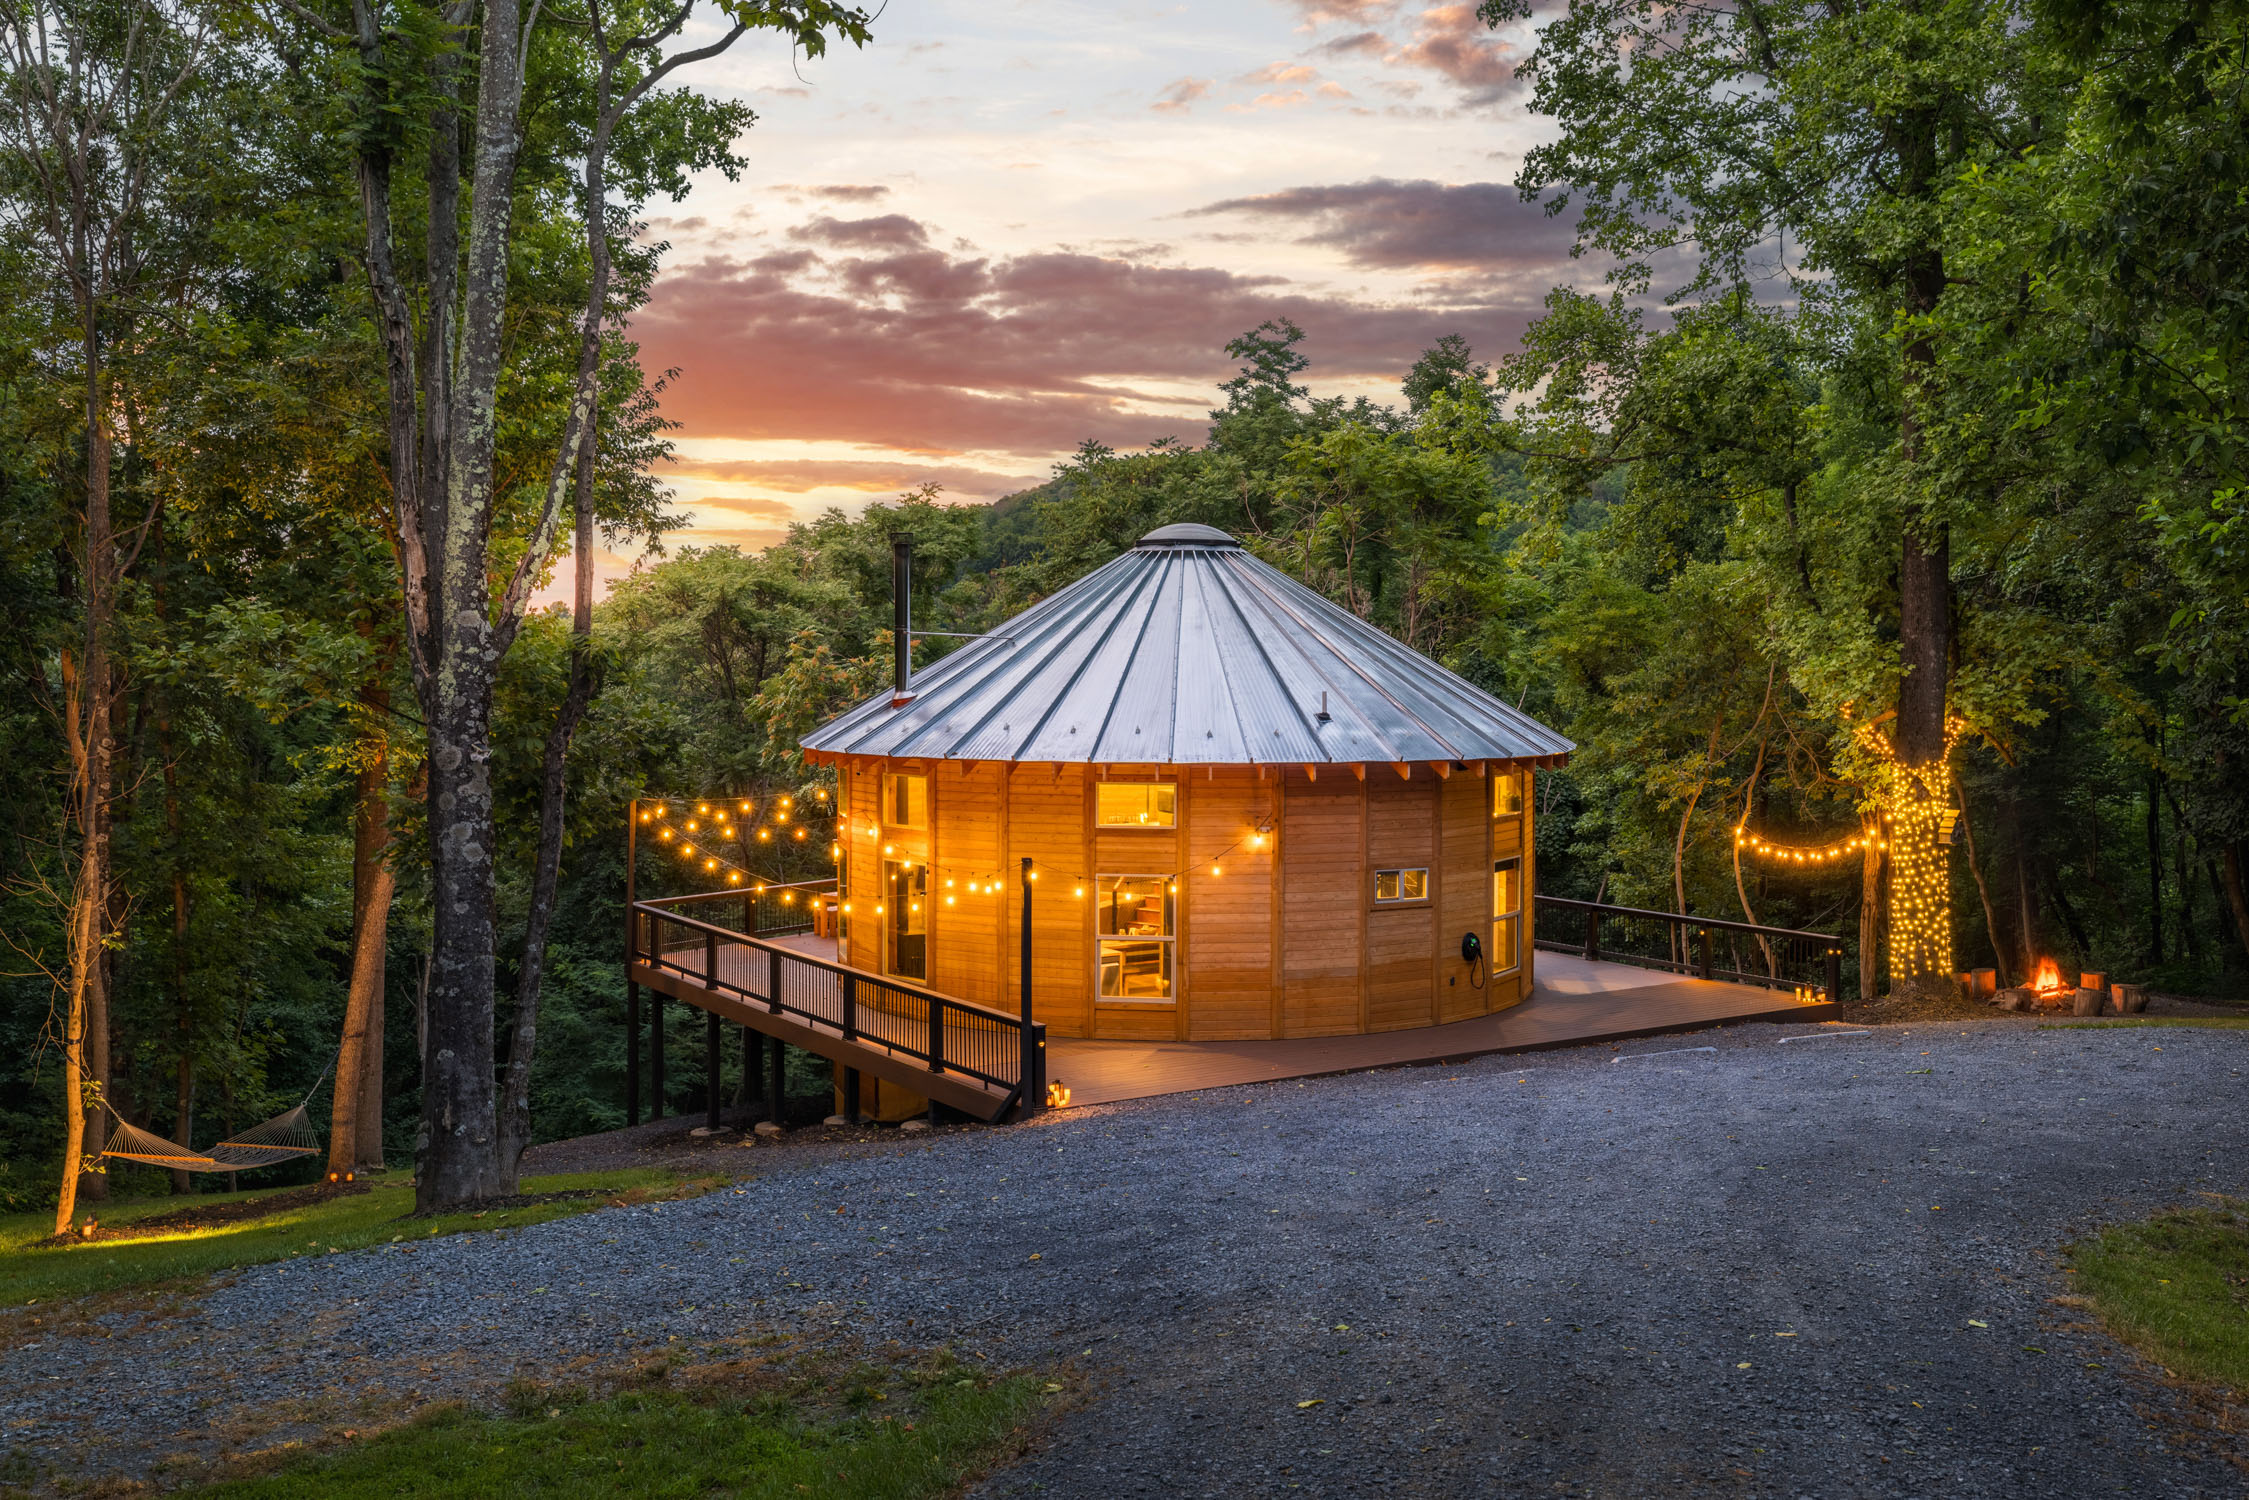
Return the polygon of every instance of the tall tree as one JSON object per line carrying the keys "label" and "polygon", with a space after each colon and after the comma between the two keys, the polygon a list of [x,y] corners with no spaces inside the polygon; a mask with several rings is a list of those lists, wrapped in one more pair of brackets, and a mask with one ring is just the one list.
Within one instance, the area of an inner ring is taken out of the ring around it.
{"label": "tall tree", "polygon": [[75,841],[69,890],[65,997],[60,1016],[66,1119],[57,1233],[69,1228],[87,1161],[88,1106],[102,1107],[109,1073],[108,975],[103,952],[113,923],[111,837],[119,682],[114,634],[119,592],[157,517],[154,507],[122,526],[112,512],[113,450],[120,421],[114,351],[129,348],[150,282],[180,241],[157,223],[181,156],[170,132],[206,45],[206,21],[193,7],[168,0],[94,0],[90,3],[17,0],[0,8],[0,55],[6,98],[0,125],[9,175],[7,202],[41,243],[41,259],[66,316],[67,350],[83,428],[72,568],[79,630],[57,653],[55,702],[69,754],[71,823]]}
{"label": "tall tree", "polygon": [[[1944,198],[1963,169],[2029,145],[2038,127],[2012,80],[2019,59],[2010,4],[1891,0],[1840,8],[1815,0],[1752,0],[1724,7],[1662,7],[1639,0],[1581,0],[1545,27],[1523,71],[1535,81],[1534,108],[1558,121],[1560,138],[1531,152],[1517,183],[1528,194],[1549,194],[1550,211],[1582,204],[1581,241],[1619,257],[1625,284],[1645,288],[1665,265],[1691,256],[1684,295],[1780,277],[1840,322],[1867,321],[1886,332],[1885,386],[1894,393],[1891,462],[1865,471],[1866,502],[1894,516],[1894,646],[1858,708],[1855,772],[1890,823],[1896,897],[1889,965],[1894,993],[1950,986],[1950,912],[1941,829],[1955,729],[1947,698],[1955,647],[1950,558],[1955,512],[1976,500],[1973,477],[1949,471],[1931,441],[1941,415],[1939,305],[1947,289]],[[1493,26],[1530,20],[1530,0],[1485,0],[1480,12]]]}
{"label": "tall tree", "polygon": [[[511,1193],[515,1162],[503,1139],[495,1076],[495,830],[491,732],[496,676],[549,558],[597,406],[604,330],[612,314],[608,244],[618,229],[603,168],[613,135],[636,120],[659,114],[678,135],[641,140],[645,154],[682,168],[726,163],[745,114],[654,88],[683,66],[721,54],[752,29],[778,31],[809,56],[822,54],[831,36],[866,42],[866,14],[825,0],[719,0],[727,28],[709,45],[665,52],[696,14],[694,0],[589,13],[585,22],[511,0],[353,0],[346,21],[282,0],[297,22],[354,54],[352,111],[365,242],[362,258],[380,334],[389,393],[389,472],[403,585],[406,643],[428,739],[428,832],[435,928],[428,989],[418,1201],[427,1209]],[[501,376],[506,363],[528,83],[582,97],[586,71],[600,79],[585,146],[584,229],[598,249],[580,313],[578,365],[547,470],[509,547],[494,547],[507,510],[496,484]],[[414,288],[400,257],[395,223],[403,164],[418,143],[426,241],[421,256],[426,285]]]}

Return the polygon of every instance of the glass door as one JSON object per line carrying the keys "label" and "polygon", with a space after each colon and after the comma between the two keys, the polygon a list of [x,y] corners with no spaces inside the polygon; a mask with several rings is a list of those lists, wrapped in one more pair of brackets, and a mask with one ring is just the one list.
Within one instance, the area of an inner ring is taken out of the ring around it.
{"label": "glass door", "polygon": [[883,864],[887,911],[887,973],[923,982],[928,978],[928,864],[912,861],[887,860]]}

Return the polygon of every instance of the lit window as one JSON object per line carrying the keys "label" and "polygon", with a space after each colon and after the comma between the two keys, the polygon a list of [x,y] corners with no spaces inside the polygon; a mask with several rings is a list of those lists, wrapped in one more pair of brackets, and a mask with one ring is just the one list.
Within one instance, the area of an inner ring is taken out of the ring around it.
{"label": "lit window", "polygon": [[928,827],[928,784],[925,776],[910,774],[889,774],[884,777],[883,803],[887,824],[898,828],[921,829]]}
{"label": "lit window", "polygon": [[1096,786],[1096,824],[1103,827],[1174,827],[1176,820],[1176,786],[1170,783],[1102,782]]}
{"label": "lit window", "polygon": [[1490,958],[1491,970],[1495,975],[1510,972],[1519,967],[1522,896],[1521,862],[1518,857],[1495,862],[1493,869],[1493,935]]}
{"label": "lit window", "polygon": [[1522,813],[1526,777],[1523,773],[1508,772],[1492,775],[1492,816],[1497,817],[1517,817]]}
{"label": "lit window", "polygon": [[1374,900],[1378,903],[1418,902],[1428,899],[1428,872],[1426,868],[1378,870],[1375,875]]}
{"label": "lit window", "polygon": [[1096,880],[1099,990],[1103,999],[1167,1003],[1173,999],[1173,953],[1175,933],[1175,901],[1169,879],[1151,875],[1103,875]]}

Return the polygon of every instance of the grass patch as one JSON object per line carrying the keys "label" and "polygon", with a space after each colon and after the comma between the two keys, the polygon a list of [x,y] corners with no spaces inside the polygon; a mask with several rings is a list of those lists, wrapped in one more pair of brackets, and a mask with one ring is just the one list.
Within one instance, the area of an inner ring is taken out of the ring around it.
{"label": "grass patch", "polygon": [[[514,1207],[413,1219],[413,1189],[406,1179],[370,1181],[366,1192],[295,1204],[283,1211],[237,1221],[171,1229],[129,1238],[32,1248],[52,1231],[52,1211],[0,1216],[0,1307],[148,1288],[172,1281],[292,1258],[476,1230],[518,1228],[580,1213],[614,1202],[688,1196],[717,1184],[718,1178],[689,1181],[659,1170],[622,1170],[523,1179],[522,1192],[587,1194]],[[258,1193],[202,1195],[188,1201],[174,1196],[90,1206],[105,1229],[172,1215],[189,1205],[205,1209],[303,1191],[279,1188]]]}
{"label": "grass patch", "polygon": [[939,1354],[870,1362],[820,1356],[751,1359],[695,1370],[660,1371],[639,1387],[603,1395],[518,1384],[504,1413],[481,1413],[453,1405],[332,1452],[265,1455],[267,1473],[210,1484],[191,1493],[230,1500],[358,1500],[489,1495],[688,1497],[721,1494],[746,1500],[908,1500],[947,1495],[1021,1450],[1028,1422],[1060,1387],[1029,1376],[993,1376]]}
{"label": "grass patch", "polygon": [[2111,1227],[2092,1240],[2071,1247],[2075,1284],[2112,1334],[2179,1376],[2249,1396],[2249,1212],[2230,1202],[2223,1207],[2179,1210],[2136,1223]]}
{"label": "grass patch", "polygon": [[2155,1027],[2160,1028],[2249,1029],[2249,1017],[2195,1017],[2135,1016],[2103,1019],[2089,1019],[2072,1023],[2046,1023],[2040,1029],[2079,1029]]}

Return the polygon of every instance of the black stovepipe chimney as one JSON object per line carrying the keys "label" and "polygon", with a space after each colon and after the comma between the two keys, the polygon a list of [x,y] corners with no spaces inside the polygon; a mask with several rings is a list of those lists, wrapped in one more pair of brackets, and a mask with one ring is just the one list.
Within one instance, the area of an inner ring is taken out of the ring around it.
{"label": "black stovepipe chimney", "polygon": [[911,599],[913,544],[910,539],[896,536],[893,541],[893,558],[892,575],[893,600],[894,704],[911,698]]}

